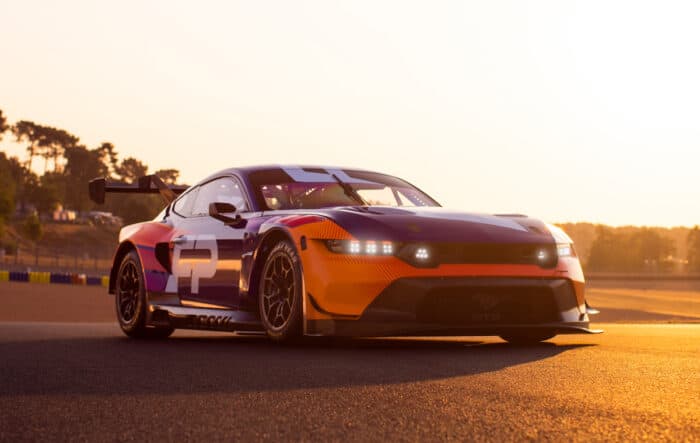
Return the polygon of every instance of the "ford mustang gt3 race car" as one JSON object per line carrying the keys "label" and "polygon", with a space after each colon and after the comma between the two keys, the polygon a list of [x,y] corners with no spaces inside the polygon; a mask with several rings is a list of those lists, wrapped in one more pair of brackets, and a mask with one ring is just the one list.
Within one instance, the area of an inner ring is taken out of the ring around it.
{"label": "ford mustang gt3 race car", "polygon": [[435,200],[404,180],[380,173],[336,168],[273,166],[225,169],[188,188],[165,185],[157,176],[145,176],[132,186],[95,179],[90,184],[91,199],[102,204],[106,192],[160,193],[168,204],[154,220],[123,227],[109,280],[109,292],[114,294],[118,321],[125,334],[131,337],[167,337],[176,328],[222,330],[243,333],[264,333],[279,341],[305,336],[497,335],[511,342],[538,342],[560,334],[600,332],[589,329],[589,315],[596,312],[585,303],[583,273],[570,238],[556,227],[522,215],[484,215],[442,209]]}

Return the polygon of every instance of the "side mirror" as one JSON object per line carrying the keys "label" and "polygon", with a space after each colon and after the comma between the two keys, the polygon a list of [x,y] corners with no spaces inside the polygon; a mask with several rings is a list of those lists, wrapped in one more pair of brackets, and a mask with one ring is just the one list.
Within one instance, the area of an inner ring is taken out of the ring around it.
{"label": "side mirror", "polygon": [[223,214],[231,213],[235,213],[237,209],[233,204],[222,202],[209,203],[209,215],[214,218],[223,222],[227,225],[237,228],[245,226],[246,222],[239,214],[235,214],[233,217]]}

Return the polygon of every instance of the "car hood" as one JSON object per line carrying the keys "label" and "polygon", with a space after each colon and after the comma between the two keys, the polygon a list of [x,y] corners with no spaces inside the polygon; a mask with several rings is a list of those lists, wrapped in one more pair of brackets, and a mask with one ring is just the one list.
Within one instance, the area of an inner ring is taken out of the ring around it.
{"label": "car hood", "polygon": [[553,243],[554,239],[546,224],[541,221],[520,215],[491,215],[454,211],[437,207],[419,207],[403,208],[371,206],[373,207],[344,207],[320,210],[317,213],[331,219],[358,239],[388,240],[402,242],[452,242],[475,243],[507,243],[516,244]]}

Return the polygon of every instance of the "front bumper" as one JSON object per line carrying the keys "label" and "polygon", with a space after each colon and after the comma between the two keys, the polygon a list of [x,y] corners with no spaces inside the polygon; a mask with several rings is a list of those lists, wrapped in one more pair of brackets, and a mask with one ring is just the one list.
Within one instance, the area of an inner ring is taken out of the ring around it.
{"label": "front bumper", "polygon": [[[524,330],[545,330],[555,334],[580,333],[595,333],[600,331],[590,330],[587,312],[581,311],[573,283],[567,278],[480,277],[407,277],[397,279],[382,291],[364,311],[358,319],[307,319],[307,335],[363,336],[434,335],[503,335]],[[309,295],[311,304],[316,305],[313,296]]]}

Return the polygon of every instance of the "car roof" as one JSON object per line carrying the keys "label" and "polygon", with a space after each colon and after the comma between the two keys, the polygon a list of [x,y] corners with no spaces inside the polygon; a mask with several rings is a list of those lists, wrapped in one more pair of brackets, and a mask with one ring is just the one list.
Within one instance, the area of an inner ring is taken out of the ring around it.
{"label": "car roof", "polygon": [[243,182],[244,187],[247,189],[249,198],[254,210],[262,210],[263,205],[260,197],[252,187],[250,174],[251,175],[257,172],[269,171],[276,172],[274,171],[284,172],[285,169],[302,169],[312,173],[315,172],[328,173],[329,170],[339,170],[347,172],[357,172],[375,174],[384,176],[401,181],[422,192],[434,201],[434,199],[413,185],[400,178],[390,174],[373,171],[362,168],[312,165],[268,164],[266,165],[260,165],[237,167],[223,169],[210,175],[191,186],[191,188],[198,186],[220,177],[228,175],[234,175],[239,177]]}
{"label": "car roof", "polygon": [[389,174],[372,171],[360,168],[350,167],[312,165],[302,165],[280,164],[269,164],[265,165],[256,165],[240,167],[235,167],[223,169],[216,172],[199,181],[197,184],[205,182],[217,177],[224,175],[238,174],[246,177],[250,174],[255,172],[267,170],[282,169],[310,169],[308,170],[319,169],[325,170],[332,169],[338,169],[348,171],[356,171],[369,172],[378,174],[389,175]]}

